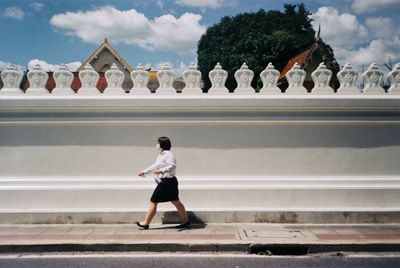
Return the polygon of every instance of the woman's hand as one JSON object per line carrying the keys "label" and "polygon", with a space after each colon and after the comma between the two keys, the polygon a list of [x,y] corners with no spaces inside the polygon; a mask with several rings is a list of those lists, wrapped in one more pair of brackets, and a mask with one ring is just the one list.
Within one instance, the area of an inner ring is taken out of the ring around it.
{"label": "woman's hand", "polygon": [[158,169],[157,168],[154,172],[154,174],[158,174],[156,175],[160,174],[164,174]]}
{"label": "woman's hand", "polygon": [[145,173],[144,172],[140,172],[138,175],[138,176],[143,177],[145,176]]}

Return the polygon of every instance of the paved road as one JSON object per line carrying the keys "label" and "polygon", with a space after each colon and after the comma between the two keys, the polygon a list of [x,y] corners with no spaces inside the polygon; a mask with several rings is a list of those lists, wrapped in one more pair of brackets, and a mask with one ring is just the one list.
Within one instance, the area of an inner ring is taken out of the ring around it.
{"label": "paved road", "polygon": [[182,268],[225,267],[233,268],[252,267],[307,268],[317,267],[332,268],[350,267],[352,268],[361,267],[365,268],[388,267],[400,267],[400,254],[386,253],[388,254],[349,254],[342,256],[337,256],[332,254],[291,257],[283,256],[268,256],[246,255],[222,254],[179,254],[175,253],[163,254],[137,254],[133,253],[75,254],[41,254],[37,255],[21,254],[16,254],[0,255],[0,267],[24,267],[35,268],[56,267],[60,268],[65,267],[93,267],[97,268],[104,267],[138,267],[142,268],[153,267],[161,268],[166,267]]}

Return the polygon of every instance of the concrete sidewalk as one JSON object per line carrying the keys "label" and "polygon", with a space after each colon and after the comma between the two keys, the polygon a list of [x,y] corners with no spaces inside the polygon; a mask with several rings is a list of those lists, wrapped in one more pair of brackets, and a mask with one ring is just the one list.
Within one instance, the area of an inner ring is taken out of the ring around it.
{"label": "concrete sidewalk", "polygon": [[268,254],[285,255],[299,255],[311,253],[334,251],[400,251],[400,224],[333,225],[319,224],[308,225],[286,224],[247,224],[194,224],[188,229],[177,229],[175,225],[165,225],[157,224],[151,225],[149,230],[141,230],[134,224],[118,224],[112,225],[96,224],[8,225],[0,225],[0,253],[13,252],[58,252],[81,251],[145,251],[168,252],[234,252]]}

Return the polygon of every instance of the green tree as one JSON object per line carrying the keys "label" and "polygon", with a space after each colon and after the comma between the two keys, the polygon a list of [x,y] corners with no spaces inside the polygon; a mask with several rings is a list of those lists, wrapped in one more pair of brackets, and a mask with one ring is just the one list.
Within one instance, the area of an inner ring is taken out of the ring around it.
{"label": "green tree", "polygon": [[253,87],[259,87],[260,83],[259,79],[259,75],[269,62],[272,62],[277,70],[282,70],[285,65],[290,58],[307,48],[315,41],[315,33],[311,24],[310,13],[303,4],[294,5],[284,4],[284,12],[278,11],[270,11],[266,12],[261,9],[255,13],[245,13],[232,17],[224,16],[219,23],[208,28],[206,32],[201,38],[198,44],[198,62],[199,70],[202,72],[205,89],[209,89],[211,85],[208,74],[214,67],[218,61],[229,74],[226,85],[231,91],[237,86],[234,77],[234,72],[245,62],[254,71],[256,79],[253,80]]}

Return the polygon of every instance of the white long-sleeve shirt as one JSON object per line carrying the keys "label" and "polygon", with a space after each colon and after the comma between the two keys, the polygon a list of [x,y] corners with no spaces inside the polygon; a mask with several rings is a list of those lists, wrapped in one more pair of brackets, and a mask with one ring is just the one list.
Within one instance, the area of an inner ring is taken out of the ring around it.
{"label": "white long-sleeve shirt", "polygon": [[143,173],[148,174],[152,173],[153,172],[157,169],[158,169],[163,173],[161,174],[153,174],[154,178],[156,182],[160,182],[162,177],[163,178],[167,178],[174,177],[176,173],[176,160],[173,154],[168,150],[163,150],[158,156],[154,164],[153,164],[144,170],[143,169]]}

